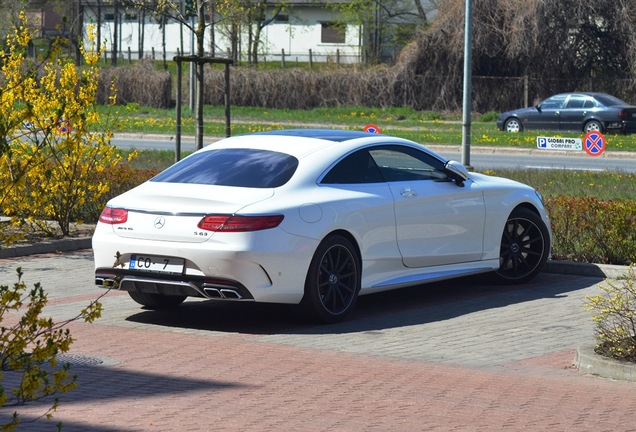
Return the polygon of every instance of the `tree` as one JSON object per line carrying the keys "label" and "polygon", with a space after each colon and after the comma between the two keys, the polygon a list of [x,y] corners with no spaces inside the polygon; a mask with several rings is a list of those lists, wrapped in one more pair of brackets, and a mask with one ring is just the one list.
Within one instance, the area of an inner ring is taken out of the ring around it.
{"label": "tree", "polygon": [[329,3],[329,7],[343,15],[342,24],[355,24],[361,26],[365,35],[365,44],[367,48],[367,62],[372,63],[379,63],[386,51],[396,45],[401,45],[409,42],[416,35],[416,30],[426,28],[428,21],[427,15],[421,0],[406,1],[402,0],[354,0],[347,2],[337,2]]}
{"label": "tree", "polygon": [[[0,169],[0,207],[5,214],[13,217],[15,227],[35,226],[44,229],[48,228],[47,220],[56,222],[63,235],[70,235],[70,225],[78,208],[88,201],[100,199],[108,191],[108,183],[98,178],[99,174],[118,164],[120,157],[110,142],[112,134],[107,121],[97,110],[96,99],[99,72],[97,65],[100,56],[99,52],[82,49],[86,66],[79,70],[71,60],[60,55],[63,41],[58,40],[46,59],[39,63],[25,57],[25,51],[34,36],[23,12],[20,23],[8,37],[2,67],[3,81],[0,87]],[[111,102],[116,102],[113,94]],[[12,239],[7,235],[5,241]]]}
{"label": "tree", "polygon": [[[519,77],[528,76],[530,83],[530,97],[541,99],[558,91],[579,90],[606,91],[620,95],[626,85],[617,79],[633,77],[636,65],[636,0],[566,0],[559,2],[540,0],[482,0],[473,2],[472,76]],[[461,98],[464,43],[464,0],[445,0],[440,2],[437,17],[426,31],[419,34],[414,43],[405,50],[400,66],[406,79],[413,79],[413,85],[425,81],[425,88],[436,89],[433,109],[457,109]],[[490,89],[474,87],[475,93],[484,94],[488,100],[473,100],[473,109],[479,111],[483,107],[502,110],[518,107],[521,100],[508,98],[507,94],[522,93],[503,90],[501,81],[491,80]],[[422,97],[422,90],[413,97]]]}

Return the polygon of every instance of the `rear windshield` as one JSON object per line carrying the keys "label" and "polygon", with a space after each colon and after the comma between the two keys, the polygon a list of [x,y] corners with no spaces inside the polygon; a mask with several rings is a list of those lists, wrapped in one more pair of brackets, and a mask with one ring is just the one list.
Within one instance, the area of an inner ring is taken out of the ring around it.
{"label": "rear windshield", "polygon": [[294,157],[283,153],[264,150],[248,149],[236,149],[232,148],[207,151],[191,155],[157,175],[150,181],[157,182],[184,183],[230,186],[253,188],[272,188],[284,185],[294,173],[298,165],[298,160]]}
{"label": "rear windshield", "polygon": [[605,95],[601,94],[602,95],[596,95],[596,99],[600,101],[604,106],[619,106],[628,105],[625,102],[613,96],[609,95]]}

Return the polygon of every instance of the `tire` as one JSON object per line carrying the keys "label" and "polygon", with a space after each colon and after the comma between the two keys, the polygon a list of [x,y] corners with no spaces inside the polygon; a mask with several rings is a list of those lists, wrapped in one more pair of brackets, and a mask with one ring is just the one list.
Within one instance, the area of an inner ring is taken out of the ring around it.
{"label": "tire", "polygon": [[549,232],[541,217],[534,212],[526,208],[517,208],[511,214],[505,224],[501,240],[500,257],[500,268],[494,272],[496,281],[508,284],[527,282],[536,276],[543,268],[550,252],[550,241]]}
{"label": "tire", "polygon": [[506,132],[510,132],[514,133],[523,131],[523,127],[520,120],[516,118],[510,118],[505,121],[504,125],[504,129]]}
{"label": "tire", "polygon": [[603,127],[600,121],[592,120],[587,122],[584,126],[583,132],[586,133],[594,131],[603,132]]}
{"label": "tire", "polygon": [[308,272],[305,284],[304,294],[301,304],[301,310],[313,321],[324,323],[333,323],[342,321],[355,307],[361,284],[361,261],[356,247],[345,237],[338,235],[333,235],[325,239],[318,247],[312,259]]}
{"label": "tire", "polygon": [[128,294],[134,301],[150,309],[156,310],[174,308],[181,304],[186,298],[186,296],[172,295],[166,295],[150,293],[145,293],[133,291],[129,291]]}

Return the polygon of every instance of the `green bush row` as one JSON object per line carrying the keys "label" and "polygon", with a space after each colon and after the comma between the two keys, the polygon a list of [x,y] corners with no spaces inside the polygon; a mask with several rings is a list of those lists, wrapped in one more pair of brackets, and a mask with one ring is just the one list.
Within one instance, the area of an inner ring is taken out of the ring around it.
{"label": "green bush row", "polygon": [[554,237],[553,242],[553,258],[581,262],[586,262],[627,265],[636,261],[636,200],[623,199],[619,200],[603,200],[593,197],[576,197],[563,195],[549,197],[544,200],[551,219]]}

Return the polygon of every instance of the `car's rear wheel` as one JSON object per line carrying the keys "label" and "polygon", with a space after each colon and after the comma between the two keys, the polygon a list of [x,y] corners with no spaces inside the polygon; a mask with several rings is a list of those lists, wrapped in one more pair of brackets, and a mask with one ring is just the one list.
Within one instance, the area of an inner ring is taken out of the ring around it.
{"label": "car's rear wheel", "polygon": [[304,296],[301,302],[302,309],[306,312],[310,319],[325,323],[332,323],[341,321],[354,309],[357,299],[361,284],[361,266],[359,254],[356,247],[346,238],[340,235],[334,235],[327,238],[318,246],[310,265],[305,284]]}
{"label": "car's rear wheel", "polygon": [[166,295],[150,293],[145,293],[134,291],[129,291],[128,294],[134,301],[150,309],[166,309],[175,307],[181,304],[186,298],[186,296],[174,295]]}
{"label": "car's rear wheel", "polygon": [[506,120],[504,126],[504,130],[507,132],[521,132],[523,129],[522,125],[519,119],[513,118],[511,118]]}
{"label": "car's rear wheel", "polygon": [[592,120],[588,122],[587,122],[584,127],[584,132],[586,133],[595,131],[602,132],[603,132],[603,127],[600,121]]}
{"label": "car's rear wheel", "polygon": [[550,248],[550,239],[548,230],[544,222],[539,215],[527,208],[517,208],[511,214],[505,224],[501,240],[500,257],[500,267],[495,273],[496,278],[499,282],[508,283],[521,283],[531,280],[541,271],[548,257]]}

